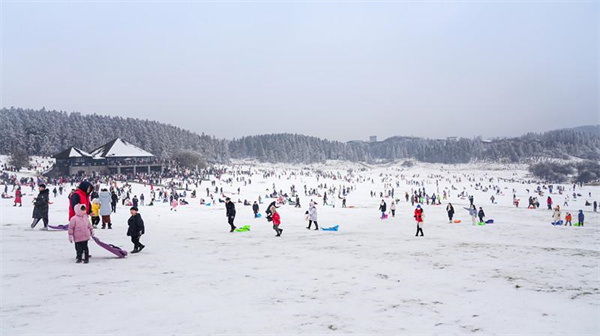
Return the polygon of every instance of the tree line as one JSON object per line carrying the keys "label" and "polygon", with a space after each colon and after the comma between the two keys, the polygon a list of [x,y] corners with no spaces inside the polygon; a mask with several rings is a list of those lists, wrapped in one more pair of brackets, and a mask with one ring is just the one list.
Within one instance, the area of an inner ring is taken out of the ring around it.
{"label": "tree line", "polygon": [[161,158],[171,158],[183,150],[198,153],[208,162],[226,162],[232,159],[255,159],[265,162],[298,163],[313,163],[328,160],[343,160],[357,162],[386,162],[408,158],[431,163],[465,163],[474,161],[515,162],[534,161],[540,158],[568,159],[573,157],[590,160],[600,160],[600,137],[597,126],[583,130],[575,129],[566,129],[540,133],[530,133],[519,137],[488,140],[463,138],[445,140],[397,136],[378,142],[366,142],[356,141],[345,143],[296,134],[270,134],[244,137],[232,140],[220,139],[203,134],[198,134],[170,125],[148,120],[65,112],[14,108],[5,108],[0,111],[0,153],[7,154],[19,149],[25,150],[31,155],[51,156],[71,146],[89,151],[119,136]]}

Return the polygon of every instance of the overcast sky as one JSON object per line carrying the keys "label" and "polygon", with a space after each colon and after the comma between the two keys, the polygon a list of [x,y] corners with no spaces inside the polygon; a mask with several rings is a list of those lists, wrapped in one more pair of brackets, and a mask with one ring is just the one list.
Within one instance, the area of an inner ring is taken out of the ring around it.
{"label": "overcast sky", "polygon": [[599,4],[595,2],[474,1],[446,2],[189,2],[4,2],[2,6],[2,106],[52,109],[151,119],[223,138],[238,138],[244,135],[290,132],[341,140],[365,139],[370,135],[378,135],[380,139],[395,135],[409,135],[439,138],[449,136],[508,136],[599,122]]}

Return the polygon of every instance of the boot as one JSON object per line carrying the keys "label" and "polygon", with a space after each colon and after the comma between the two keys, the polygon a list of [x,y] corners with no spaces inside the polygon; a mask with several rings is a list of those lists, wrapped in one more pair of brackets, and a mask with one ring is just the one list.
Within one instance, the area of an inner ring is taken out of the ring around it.
{"label": "boot", "polygon": [[89,259],[84,259],[83,262],[85,264],[89,263]]}
{"label": "boot", "polygon": [[138,247],[134,247],[134,249],[129,253],[134,254],[139,252]]}
{"label": "boot", "polygon": [[76,263],[81,263],[82,261],[79,257],[77,260],[76,258]]}
{"label": "boot", "polygon": [[106,224],[102,224],[102,227],[100,228],[105,229],[106,228]]}
{"label": "boot", "polygon": [[108,223],[108,229],[112,229],[112,224],[110,223]]}
{"label": "boot", "polygon": [[138,249],[138,253],[142,251],[145,247],[145,245],[140,244],[140,245]]}
{"label": "boot", "polygon": [[230,232],[235,232],[233,231],[237,228],[236,227],[232,225],[231,228]]}
{"label": "boot", "polygon": [[35,228],[36,224],[37,226],[37,222],[33,221],[35,222],[32,222],[31,227],[32,229]]}
{"label": "boot", "polygon": [[281,235],[283,231],[283,229],[279,229],[279,235]]}

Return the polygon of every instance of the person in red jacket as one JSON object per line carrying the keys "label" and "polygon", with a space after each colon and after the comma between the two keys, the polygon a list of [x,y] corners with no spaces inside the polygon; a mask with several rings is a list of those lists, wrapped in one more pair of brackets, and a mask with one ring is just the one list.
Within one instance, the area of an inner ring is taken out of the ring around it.
{"label": "person in red jacket", "polygon": [[90,212],[90,203],[89,196],[93,190],[93,186],[88,181],[84,181],[80,183],[80,184],[77,190],[72,193],[69,199],[69,220],[75,216],[75,209],[74,209],[77,204],[85,205],[87,214],[91,213]]}
{"label": "person in red jacket", "polygon": [[416,236],[420,235],[419,234],[420,231],[422,237],[423,236],[424,236],[422,228],[423,220],[423,210],[420,205],[417,205],[417,206],[414,213],[414,217],[417,223],[417,229]]}
{"label": "person in red jacket", "polygon": [[20,208],[21,206],[22,208],[22,198],[21,187],[18,187],[15,192],[15,198],[14,205],[12,206],[16,206],[18,203]]}
{"label": "person in red jacket", "polygon": [[277,232],[276,237],[280,237],[283,230],[279,228],[279,226],[281,223],[280,215],[279,214],[277,211],[275,206],[272,206],[271,209],[272,215],[273,229]]}

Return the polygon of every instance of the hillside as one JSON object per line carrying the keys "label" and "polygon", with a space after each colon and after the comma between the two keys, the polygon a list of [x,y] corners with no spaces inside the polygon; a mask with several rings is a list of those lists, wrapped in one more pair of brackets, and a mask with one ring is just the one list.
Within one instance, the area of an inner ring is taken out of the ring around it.
{"label": "hillside", "polygon": [[425,162],[438,163],[464,163],[472,161],[518,162],[542,158],[554,158],[567,159],[572,157],[596,160],[600,160],[600,135],[597,131],[599,126],[587,126],[571,129],[556,130],[543,133],[531,133],[518,137],[492,140],[470,139],[444,140],[397,136],[378,142],[350,142],[346,143],[297,134],[270,134],[244,137],[232,140],[219,139],[205,135],[201,135],[170,125],[148,120],[52,111],[14,108],[0,110],[0,154],[7,154],[16,148],[23,148],[33,155],[53,155],[70,146],[75,146],[88,151],[116,137],[120,137],[141,147],[162,158],[167,158],[177,151],[183,149],[195,150],[203,154],[207,160],[214,162],[225,162],[232,158],[240,159],[251,158],[266,162],[307,163],[329,160],[339,160],[371,162],[385,162],[399,159],[412,158]]}

